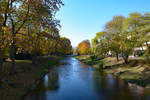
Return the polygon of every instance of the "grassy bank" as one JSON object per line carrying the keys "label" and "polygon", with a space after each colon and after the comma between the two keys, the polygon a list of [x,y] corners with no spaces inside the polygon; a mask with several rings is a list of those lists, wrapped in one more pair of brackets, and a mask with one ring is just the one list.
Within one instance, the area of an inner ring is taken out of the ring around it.
{"label": "grassy bank", "polygon": [[5,62],[4,64],[3,71],[2,75],[3,77],[0,88],[0,100],[14,100],[22,96],[31,88],[32,84],[33,84],[39,79],[52,68],[53,68],[54,65],[58,64],[58,62],[61,58],[62,57],[51,56],[49,57],[41,57],[37,59],[37,63],[36,65],[32,65],[32,62],[29,60],[16,60],[16,65],[15,70],[17,73],[13,75],[9,75],[11,62],[9,61]]}
{"label": "grassy bank", "polygon": [[128,64],[124,64],[123,58],[122,60],[120,57],[119,61],[116,61],[116,58],[112,57],[108,57],[104,59],[100,60],[101,59],[93,59],[89,56],[76,56],[76,58],[80,60],[80,61],[84,63],[92,66],[100,70],[101,69],[107,73],[109,73],[113,75],[118,76],[122,79],[127,81],[131,83],[134,83],[141,86],[146,87],[150,87],[150,68],[145,59],[141,57],[142,58],[137,57],[139,58],[131,58],[130,57],[129,62]]}

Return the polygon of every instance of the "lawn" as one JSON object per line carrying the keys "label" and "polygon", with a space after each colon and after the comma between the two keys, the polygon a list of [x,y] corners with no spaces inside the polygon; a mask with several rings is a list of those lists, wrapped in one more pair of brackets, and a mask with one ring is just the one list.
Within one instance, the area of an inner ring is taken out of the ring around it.
{"label": "lawn", "polygon": [[144,58],[145,57],[129,58],[129,62],[128,64],[124,64],[124,62],[122,58],[118,59],[120,60],[118,62],[115,57],[108,57],[104,59],[99,60],[97,59],[93,59],[89,56],[76,56],[76,58],[80,60],[80,61],[84,63],[92,66],[99,70],[102,70],[107,73],[111,74],[115,76],[119,76],[120,78],[125,80],[131,83],[134,83],[140,85],[144,87],[149,86],[150,82],[150,69],[149,65]]}

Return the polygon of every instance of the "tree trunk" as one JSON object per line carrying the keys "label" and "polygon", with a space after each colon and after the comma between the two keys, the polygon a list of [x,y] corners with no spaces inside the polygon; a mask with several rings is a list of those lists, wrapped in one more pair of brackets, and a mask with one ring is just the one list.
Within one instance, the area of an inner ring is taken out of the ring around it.
{"label": "tree trunk", "polygon": [[117,53],[116,51],[116,58],[118,62],[119,60],[118,51]]}
{"label": "tree trunk", "polygon": [[2,83],[2,76],[3,78],[2,73],[3,61],[3,53],[1,49],[0,52],[0,87]]}
{"label": "tree trunk", "polygon": [[15,56],[16,52],[15,47],[16,42],[15,39],[16,34],[15,33],[15,26],[13,20],[11,18],[12,24],[12,31],[11,29],[12,33],[12,38],[11,51],[11,59],[12,61],[11,66],[11,70],[10,74],[13,74],[15,71]]}
{"label": "tree trunk", "polygon": [[1,49],[0,52],[0,76],[2,72],[3,60],[3,54]]}
{"label": "tree trunk", "polygon": [[35,42],[37,43],[34,44],[34,48],[32,58],[32,64],[36,65],[34,64],[36,64],[37,52],[37,44],[38,38]]}
{"label": "tree trunk", "polygon": [[[12,64],[11,64],[11,72],[14,72],[15,71],[15,53],[17,53],[15,52],[15,41],[13,41],[12,45],[11,45],[11,60],[12,60]],[[13,39],[14,40],[14,39]]]}
{"label": "tree trunk", "polygon": [[4,59],[0,58],[0,76],[2,72],[3,60]]}
{"label": "tree trunk", "polygon": [[130,57],[126,54],[124,54],[123,58],[126,65],[128,62],[128,58]]}
{"label": "tree trunk", "polygon": [[36,64],[37,55],[37,51],[35,47],[33,54],[32,60],[32,64],[36,65],[34,64]]}

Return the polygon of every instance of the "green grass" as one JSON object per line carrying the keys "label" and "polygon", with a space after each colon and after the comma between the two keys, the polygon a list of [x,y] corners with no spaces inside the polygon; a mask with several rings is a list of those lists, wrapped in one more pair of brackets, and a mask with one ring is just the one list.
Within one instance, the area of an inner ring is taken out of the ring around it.
{"label": "green grass", "polygon": [[150,69],[149,65],[145,59],[143,58],[145,57],[131,58],[130,57],[129,62],[128,64],[124,64],[124,62],[122,58],[118,59],[120,60],[118,62],[115,57],[108,57],[104,59],[100,60],[96,59],[93,59],[89,56],[77,56],[76,58],[80,60],[80,61],[84,63],[92,66],[96,68],[97,69],[103,70],[104,72],[109,73],[113,75],[118,76],[122,79],[132,83],[134,83],[145,87],[149,85],[150,83]]}
{"label": "green grass", "polygon": [[83,56],[76,56],[74,57],[80,60],[80,61],[86,64],[91,65],[101,64],[102,62],[102,60],[96,59],[92,59],[89,55],[85,55]]}
{"label": "green grass", "polygon": [[44,66],[43,68],[42,66],[40,70],[42,71],[38,71],[40,72],[36,75],[40,76],[46,73],[56,65],[59,64],[58,61],[63,58],[61,57],[55,57],[55,58],[47,62]]}

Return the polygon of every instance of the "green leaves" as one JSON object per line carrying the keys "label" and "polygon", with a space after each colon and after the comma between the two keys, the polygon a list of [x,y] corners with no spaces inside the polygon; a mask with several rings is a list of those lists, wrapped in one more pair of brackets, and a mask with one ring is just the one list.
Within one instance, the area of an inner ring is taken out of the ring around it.
{"label": "green leaves", "polygon": [[[135,12],[132,13],[131,12],[127,18],[126,18],[122,16],[114,16],[112,20],[108,22],[105,26],[105,31],[100,32],[96,34],[96,36],[92,41],[92,45],[94,54],[105,55],[109,54],[111,51],[111,54],[120,54],[120,53],[124,54],[125,62],[127,61],[129,55],[134,53],[135,48],[144,47],[145,47],[145,43],[150,41],[150,14],[148,13],[146,13],[143,15],[139,13]],[[147,44],[147,49],[149,49],[149,47]]]}

